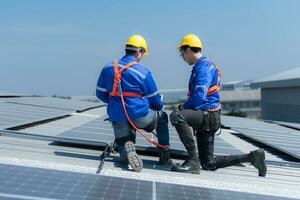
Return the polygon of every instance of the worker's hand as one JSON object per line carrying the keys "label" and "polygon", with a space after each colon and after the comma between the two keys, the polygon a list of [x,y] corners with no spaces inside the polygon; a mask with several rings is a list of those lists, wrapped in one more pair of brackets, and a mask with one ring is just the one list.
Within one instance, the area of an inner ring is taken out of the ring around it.
{"label": "worker's hand", "polygon": [[179,104],[178,106],[178,110],[183,110],[184,109],[182,104]]}

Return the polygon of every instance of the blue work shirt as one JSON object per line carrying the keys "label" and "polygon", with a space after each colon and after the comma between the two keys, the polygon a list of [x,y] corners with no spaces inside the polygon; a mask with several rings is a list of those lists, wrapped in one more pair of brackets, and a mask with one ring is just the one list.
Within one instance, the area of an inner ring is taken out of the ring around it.
{"label": "blue work shirt", "polygon": [[[132,92],[137,93],[142,95],[144,97],[124,97],[125,102],[128,114],[132,120],[145,116],[148,114],[150,108],[154,110],[161,110],[163,106],[161,96],[158,91],[150,71],[146,68],[140,64],[136,64],[131,67],[127,69],[122,73],[121,78],[121,82],[122,90],[128,92]],[[118,96],[109,96],[109,94],[112,90],[114,79],[114,66],[113,62],[103,67],[97,84],[96,95],[99,99],[108,104],[107,108],[107,112],[109,116],[109,121],[127,121],[127,119],[122,106],[121,98]],[[118,60],[119,68],[120,69],[127,64],[133,61],[138,61],[135,57],[130,55],[126,55]]]}
{"label": "blue work shirt", "polygon": [[214,93],[210,95],[206,95],[209,88],[217,84],[218,80],[218,73],[216,68],[211,61],[207,60],[205,56],[201,56],[193,66],[189,82],[189,95],[186,101],[183,105],[183,109],[204,110],[215,109],[220,107],[220,96],[219,92]]}

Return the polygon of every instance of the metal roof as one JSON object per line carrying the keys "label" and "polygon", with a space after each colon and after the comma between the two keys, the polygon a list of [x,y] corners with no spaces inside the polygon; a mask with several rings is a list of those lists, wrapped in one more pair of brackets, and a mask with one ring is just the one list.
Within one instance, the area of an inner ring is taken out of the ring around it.
{"label": "metal roof", "polygon": [[284,87],[296,87],[300,86],[300,67],[298,68],[275,74],[265,78],[255,81],[251,83],[251,86],[257,88],[265,88]]}

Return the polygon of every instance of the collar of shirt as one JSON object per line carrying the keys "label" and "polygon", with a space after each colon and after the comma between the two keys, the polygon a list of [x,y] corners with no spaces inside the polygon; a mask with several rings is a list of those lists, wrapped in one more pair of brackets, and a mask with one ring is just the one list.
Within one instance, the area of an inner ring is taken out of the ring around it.
{"label": "collar of shirt", "polygon": [[205,59],[207,58],[203,55],[196,61],[196,64],[195,62],[194,67],[198,65]]}
{"label": "collar of shirt", "polygon": [[207,58],[203,55],[195,62],[195,63],[192,69],[192,72],[194,72],[195,68],[205,59]]}
{"label": "collar of shirt", "polygon": [[134,56],[130,55],[126,55],[122,57],[121,60],[126,63],[132,62],[133,61],[137,61],[137,60]]}

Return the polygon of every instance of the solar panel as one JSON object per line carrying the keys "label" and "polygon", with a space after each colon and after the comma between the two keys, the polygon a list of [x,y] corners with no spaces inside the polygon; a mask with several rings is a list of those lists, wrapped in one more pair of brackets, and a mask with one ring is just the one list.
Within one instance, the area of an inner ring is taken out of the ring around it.
{"label": "solar panel", "polygon": [[1,99],[3,97],[19,97],[24,96],[22,97],[29,96],[33,96],[31,95],[26,94],[16,93],[8,92],[0,91],[0,95]]}
{"label": "solar panel", "polygon": [[266,200],[274,200],[287,199],[289,198],[276,197],[265,195],[254,194],[239,192],[230,191],[222,190],[207,188],[191,186],[180,185],[176,184],[158,183],[155,183],[156,185],[156,199],[165,199],[180,200],[184,199],[209,200],[234,200],[238,199],[249,200],[255,199]]}
{"label": "solar panel", "polygon": [[263,122],[251,119],[225,116],[222,116],[222,124],[229,127],[245,136],[274,148],[298,159],[300,159],[300,132],[296,130],[291,129],[274,124]]}
{"label": "solar panel", "polygon": [[289,122],[275,121],[271,121],[269,122],[273,123],[283,126],[290,128],[291,128],[295,129],[300,130],[300,123],[293,123]]}
{"label": "solar panel", "polygon": [[[84,144],[104,145],[108,143],[112,143],[114,140],[114,136],[113,129],[110,123],[102,120],[106,117],[102,117],[98,118],[87,123],[57,135],[57,137],[62,138],[77,140]],[[226,142],[220,137],[217,136],[215,140],[215,153],[219,155],[238,154],[242,152],[231,145]],[[177,132],[173,126],[169,126],[170,134],[170,141],[171,149],[176,150],[177,153],[181,154],[185,154],[185,149],[178,136]],[[146,151],[155,151],[156,148],[147,141],[141,136],[138,133],[137,136],[136,145],[138,150]],[[152,137],[151,133],[149,136]]]}
{"label": "solar panel", "polygon": [[32,105],[44,107],[65,109],[77,111],[83,111],[87,109],[92,108],[98,107],[102,104],[99,103],[87,102],[75,100],[59,98],[49,97],[23,97],[21,98],[8,98],[7,97],[6,102],[22,104],[28,105]]}
{"label": "solar panel", "polygon": [[0,199],[45,199],[49,200],[56,199],[80,200],[119,199],[137,199],[141,200],[160,199],[176,199],[180,200],[185,199],[208,200],[222,200],[226,199],[230,200],[239,199],[249,200],[253,199],[270,200],[288,200],[292,198],[278,197],[240,192],[207,188],[165,183],[106,176],[54,170],[3,164],[0,164]]}
{"label": "solar panel", "polygon": [[62,116],[67,115],[70,113],[66,110],[43,107],[40,107],[28,105],[24,105],[8,103],[2,103],[4,102],[0,103],[0,129],[4,129],[14,127],[39,121]]}
{"label": "solar panel", "polygon": [[35,168],[10,165],[0,164],[0,197],[9,197],[17,199],[36,199],[40,198],[55,199],[68,199],[72,200],[87,199],[91,200],[108,199],[152,199],[152,183],[146,181],[129,179],[105,176],[61,171]]}

